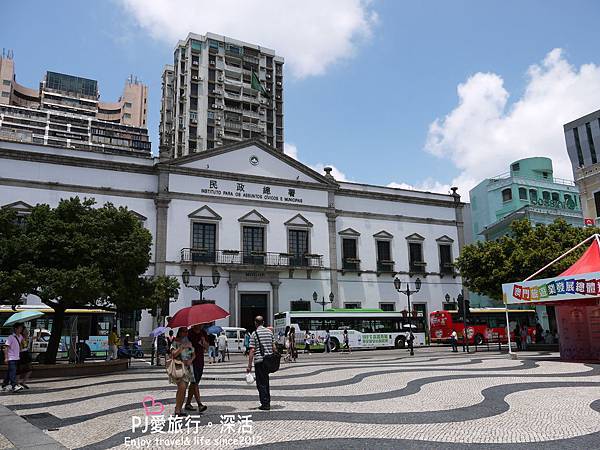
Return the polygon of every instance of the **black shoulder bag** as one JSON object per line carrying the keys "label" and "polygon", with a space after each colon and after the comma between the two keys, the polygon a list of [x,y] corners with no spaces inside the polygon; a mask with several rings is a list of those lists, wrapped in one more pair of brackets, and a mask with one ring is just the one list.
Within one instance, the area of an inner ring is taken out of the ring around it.
{"label": "black shoulder bag", "polygon": [[263,363],[266,369],[267,373],[273,373],[279,370],[280,366],[281,355],[275,350],[273,354],[265,355],[264,348],[261,342],[257,331],[255,331],[255,335],[258,342],[261,355],[263,358],[262,364]]}

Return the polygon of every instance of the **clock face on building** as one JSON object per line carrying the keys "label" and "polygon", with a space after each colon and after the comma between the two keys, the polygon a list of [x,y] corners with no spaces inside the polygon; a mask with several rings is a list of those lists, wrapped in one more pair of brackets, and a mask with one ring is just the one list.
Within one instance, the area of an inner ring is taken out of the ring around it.
{"label": "clock face on building", "polygon": [[259,160],[257,156],[254,155],[249,158],[250,165],[257,166],[259,164]]}

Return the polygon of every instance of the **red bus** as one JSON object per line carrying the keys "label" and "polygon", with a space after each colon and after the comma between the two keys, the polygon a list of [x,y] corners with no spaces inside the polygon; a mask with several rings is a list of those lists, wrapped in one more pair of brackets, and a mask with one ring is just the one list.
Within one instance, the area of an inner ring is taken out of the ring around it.
{"label": "red bus", "polygon": [[[507,343],[506,330],[506,317],[504,308],[470,308],[470,316],[467,320],[467,327],[466,331],[469,344],[479,345],[489,341]],[[459,344],[463,338],[464,325],[456,310],[448,311],[435,311],[430,313],[430,334],[432,343],[449,343],[452,331],[456,331]],[[528,335],[535,341],[536,310],[515,310],[508,310],[511,334],[511,342],[515,342],[514,329],[517,323],[522,327],[525,323],[528,328]]]}

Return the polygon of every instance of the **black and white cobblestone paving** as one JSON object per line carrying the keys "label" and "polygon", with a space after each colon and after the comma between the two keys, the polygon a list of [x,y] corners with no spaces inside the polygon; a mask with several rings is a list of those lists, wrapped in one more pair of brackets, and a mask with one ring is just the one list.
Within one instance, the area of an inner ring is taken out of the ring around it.
{"label": "black and white cobblestone paving", "polygon": [[[175,387],[168,384],[164,368],[155,368],[142,361],[135,362],[129,371],[113,375],[31,381],[31,391],[2,395],[0,402],[49,434],[68,448],[100,449],[113,448],[314,448],[359,449],[416,448],[420,449],[449,448],[589,449],[600,448],[600,365],[559,362],[555,355],[528,353],[521,359],[511,360],[504,354],[489,352],[451,354],[446,348],[421,348],[413,358],[403,350],[369,351],[327,355],[301,355],[297,363],[282,364],[282,369],[271,378],[272,411],[257,411],[258,398],[255,386],[245,383],[245,360],[238,354],[230,362],[206,366],[201,387],[203,401],[209,408],[200,418],[201,429],[168,433],[132,432],[132,416],[145,417],[141,399],[149,395],[165,405],[165,415],[173,411]],[[251,416],[253,433],[223,432],[223,416]]]}

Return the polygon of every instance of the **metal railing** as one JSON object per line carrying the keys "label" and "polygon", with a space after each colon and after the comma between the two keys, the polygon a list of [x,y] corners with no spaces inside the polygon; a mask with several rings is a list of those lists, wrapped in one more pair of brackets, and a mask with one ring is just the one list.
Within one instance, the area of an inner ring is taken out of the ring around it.
{"label": "metal railing", "polygon": [[323,267],[323,256],[314,254],[296,255],[298,254],[279,252],[246,252],[235,250],[212,250],[188,248],[181,249],[181,262],[187,262],[203,264],[236,265],[244,265],[295,268],[319,268]]}

